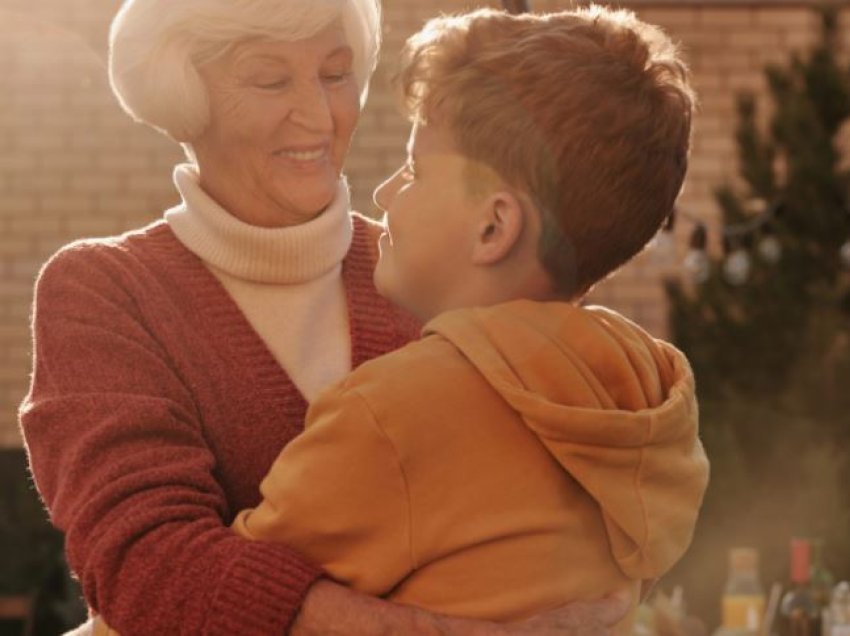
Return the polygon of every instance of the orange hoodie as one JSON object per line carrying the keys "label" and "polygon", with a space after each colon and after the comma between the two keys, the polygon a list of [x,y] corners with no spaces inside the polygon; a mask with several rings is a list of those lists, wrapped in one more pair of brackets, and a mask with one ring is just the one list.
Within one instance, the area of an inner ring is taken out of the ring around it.
{"label": "orange hoodie", "polygon": [[325,568],[331,576],[362,591],[444,613],[497,620],[518,619],[573,600],[595,598],[630,584],[636,597],[640,580],[659,577],[678,560],[689,544],[708,477],[708,463],[699,439],[693,375],[683,355],[616,313],[600,307],[579,308],[568,304],[517,301],[491,307],[447,312],[426,325],[421,340],[361,366],[344,381],[324,393],[309,409],[305,432],[284,449],[261,485],[262,504],[238,514],[234,530],[250,538],[285,542]]}

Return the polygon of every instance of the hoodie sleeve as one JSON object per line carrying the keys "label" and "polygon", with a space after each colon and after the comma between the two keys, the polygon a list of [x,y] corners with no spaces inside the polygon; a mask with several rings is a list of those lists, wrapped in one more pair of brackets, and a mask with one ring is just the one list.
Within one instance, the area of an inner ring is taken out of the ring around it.
{"label": "hoodie sleeve", "polygon": [[360,591],[375,595],[386,594],[414,568],[411,549],[409,502],[406,481],[395,448],[360,395],[356,391],[334,388],[324,393],[311,407],[307,415],[306,430],[283,450],[261,484],[262,501],[256,508],[240,511],[232,527],[241,537],[283,543],[292,547],[320,566],[333,578]]}

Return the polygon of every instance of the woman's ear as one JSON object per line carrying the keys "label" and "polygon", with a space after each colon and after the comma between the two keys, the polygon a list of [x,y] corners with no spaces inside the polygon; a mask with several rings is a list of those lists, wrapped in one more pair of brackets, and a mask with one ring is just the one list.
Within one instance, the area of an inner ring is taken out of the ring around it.
{"label": "woman's ear", "polygon": [[516,196],[507,191],[500,191],[492,194],[482,202],[482,213],[479,224],[476,228],[476,234],[472,252],[472,264],[477,265],[492,265],[502,261],[517,247],[524,230],[526,221],[523,208]]}

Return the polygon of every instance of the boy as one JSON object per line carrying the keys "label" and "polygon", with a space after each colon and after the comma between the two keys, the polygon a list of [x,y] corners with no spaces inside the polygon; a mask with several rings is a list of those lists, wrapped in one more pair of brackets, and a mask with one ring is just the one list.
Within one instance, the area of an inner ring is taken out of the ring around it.
{"label": "boy", "polygon": [[665,573],[688,547],[707,480],[708,465],[698,438],[694,380],[683,354],[610,310],[577,304],[588,290],[642,249],[671,211],[685,175],[693,100],[685,69],[668,37],[627,13],[595,8],[569,13],[515,16],[489,10],[435,19],[409,40],[400,79],[413,125],[407,163],[376,191],[375,199],[386,215],[375,281],[380,292],[426,322],[421,340],[362,366],[311,404],[304,433],[283,450],[262,484],[263,503],[236,516],[234,530],[251,538],[284,542],[323,566],[331,576],[362,591],[449,614],[506,621],[629,586],[636,602],[641,583]]}

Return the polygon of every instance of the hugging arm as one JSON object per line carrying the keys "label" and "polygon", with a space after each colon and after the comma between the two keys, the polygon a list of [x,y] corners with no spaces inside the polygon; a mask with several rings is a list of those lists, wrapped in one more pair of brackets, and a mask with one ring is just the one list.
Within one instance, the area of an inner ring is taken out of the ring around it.
{"label": "hugging arm", "polygon": [[224,493],[213,474],[215,458],[204,437],[193,398],[161,346],[146,327],[121,275],[110,269],[107,257],[79,245],[61,252],[46,266],[37,284],[34,317],[35,367],[30,391],[19,412],[35,480],[55,525],[65,532],[68,562],[79,577],[87,603],[121,634],[262,634],[281,633],[290,625],[310,585],[320,576],[320,571],[286,546],[248,541],[233,534],[223,521],[229,513]]}
{"label": "hugging arm", "polygon": [[400,634],[415,636],[613,636],[615,625],[626,616],[629,606],[630,595],[628,591],[593,602],[576,602],[526,620],[505,624],[443,616],[413,607],[395,604],[364,595],[325,580],[320,580],[311,589],[293,627],[289,632],[290,636],[386,636]]}

